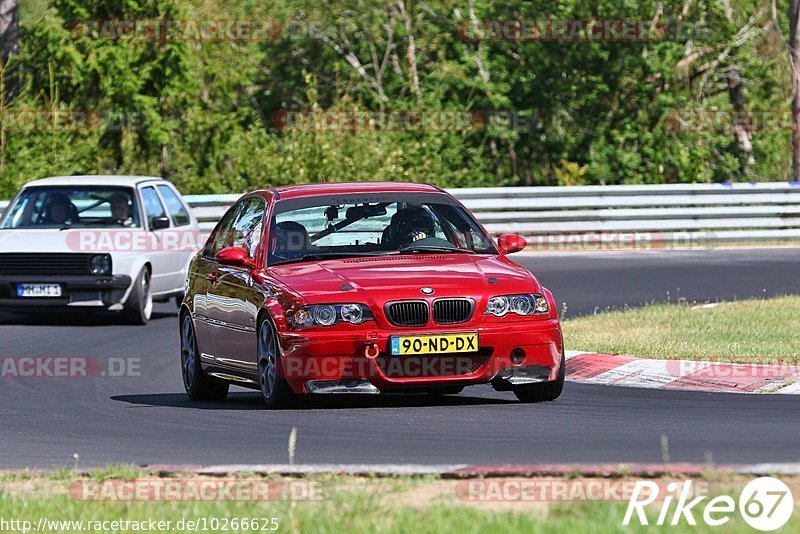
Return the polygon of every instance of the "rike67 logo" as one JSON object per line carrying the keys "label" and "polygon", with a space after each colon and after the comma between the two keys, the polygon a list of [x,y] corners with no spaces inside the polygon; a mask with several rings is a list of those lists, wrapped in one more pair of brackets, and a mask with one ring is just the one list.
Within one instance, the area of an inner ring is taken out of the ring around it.
{"label": "rike67 logo", "polygon": [[659,485],[651,481],[637,481],[623,520],[623,526],[629,526],[635,513],[640,524],[648,526],[648,518],[645,512],[645,507],[657,502],[661,502],[661,508],[655,524],[678,526],[683,520],[689,525],[697,525],[697,517],[701,518],[704,523],[712,527],[721,526],[729,522],[737,511],[748,525],[760,531],[774,531],[785,525],[790,519],[793,513],[794,499],[788,486],[778,479],[770,477],[763,477],[752,481],[746,485],[739,497],[738,502],[731,496],[723,495],[712,498],[706,502],[707,496],[698,496],[693,498],[692,480],[681,483],[672,483],[667,486],[665,495],[660,495]]}

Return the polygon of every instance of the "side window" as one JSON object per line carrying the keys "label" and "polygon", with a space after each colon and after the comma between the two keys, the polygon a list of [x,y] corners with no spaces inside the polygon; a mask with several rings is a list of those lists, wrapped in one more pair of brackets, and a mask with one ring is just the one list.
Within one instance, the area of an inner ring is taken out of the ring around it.
{"label": "side window", "polygon": [[204,257],[214,258],[220,250],[232,244],[229,238],[233,235],[232,228],[244,204],[240,202],[226,212],[209,237],[204,248],[203,253]]}
{"label": "side window", "polygon": [[250,257],[256,257],[261,239],[262,227],[264,212],[264,203],[262,199],[255,197],[250,197],[240,202],[224,216],[210,237],[204,250],[204,255],[208,257],[215,257],[217,253],[225,247],[238,246],[245,248]]}
{"label": "side window", "polygon": [[158,185],[158,190],[165,203],[175,225],[176,226],[184,226],[189,224],[191,220],[186,208],[177,195],[168,185]]}
{"label": "side window", "polygon": [[234,226],[234,245],[243,247],[248,253],[251,258],[256,257],[261,239],[262,227],[264,212],[264,201],[256,197],[251,197],[245,201],[243,211]]}
{"label": "side window", "polygon": [[145,213],[149,221],[152,218],[166,217],[166,212],[154,188],[152,187],[146,187],[141,190]]}

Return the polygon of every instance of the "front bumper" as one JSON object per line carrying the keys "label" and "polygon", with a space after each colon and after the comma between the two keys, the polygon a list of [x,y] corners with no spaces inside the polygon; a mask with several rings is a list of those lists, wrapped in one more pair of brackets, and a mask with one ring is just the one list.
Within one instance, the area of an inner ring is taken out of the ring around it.
{"label": "front bumper", "polygon": [[[131,278],[125,275],[111,276],[78,275],[66,276],[44,275],[29,276],[21,275],[0,275],[0,309],[15,311],[42,311],[70,309],[122,309],[122,300],[131,284]],[[60,284],[62,291],[61,297],[17,297],[16,286],[24,283]]]}
{"label": "front bumper", "polygon": [[[444,327],[436,331],[388,331],[376,329],[350,330],[320,330],[285,333],[280,337],[282,352],[282,374],[294,392],[301,393],[369,393],[491,383],[499,390],[526,384],[556,380],[563,350],[560,326],[556,319],[538,319],[475,326]],[[474,332],[479,334],[479,350],[473,353],[443,355],[391,356],[389,352],[390,337],[401,335],[453,334]],[[366,348],[373,344],[377,347],[377,358],[368,358]]]}

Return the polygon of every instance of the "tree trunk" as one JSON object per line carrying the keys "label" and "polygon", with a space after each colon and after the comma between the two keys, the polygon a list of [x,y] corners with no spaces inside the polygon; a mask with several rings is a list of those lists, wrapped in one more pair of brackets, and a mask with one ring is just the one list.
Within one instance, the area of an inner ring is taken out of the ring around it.
{"label": "tree trunk", "polygon": [[412,23],[411,16],[406,7],[404,0],[397,0],[397,4],[402,17],[403,17],[407,40],[406,58],[408,64],[411,89],[415,96],[418,103],[422,102],[422,98],[417,67],[415,38],[413,33],[414,29]]}
{"label": "tree trunk", "polygon": [[[743,176],[751,175],[755,162],[752,143],[753,133],[752,128],[748,126],[750,121],[742,121],[734,119],[733,124],[733,134],[739,150],[740,171]],[[729,97],[735,116],[743,119],[746,115],[746,99],[744,93],[740,66],[731,63],[725,71]],[[733,10],[730,0],[722,0],[726,19],[733,24]]]}
{"label": "tree trunk", "polygon": [[789,48],[792,76],[792,115],[794,119],[792,133],[792,143],[793,155],[792,168],[793,180],[800,181],[800,130],[797,125],[797,119],[800,115],[800,0],[789,0]]}
{"label": "tree trunk", "polygon": [[[750,175],[756,162],[753,154],[752,135],[752,130],[747,123],[737,120],[733,120],[733,133],[737,143],[740,154],[740,169],[743,175]],[[742,85],[741,73],[738,66],[732,65],[727,69],[726,74],[729,95],[730,101],[736,117],[746,117],[746,101]]]}
{"label": "tree trunk", "polygon": [[160,155],[160,167],[161,177],[166,178],[164,179],[169,179],[168,154],[168,149],[167,145],[162,145]]}
{"label": "tree trunk", "polygon": [[17,53],[19,46],[18,42],[19,22],[19,0],[0,0],[0,52],[2,59],[2,86],[4,98],[4,103],[8,103],[18,93],[18,81],[8,68],[8,63],[11,57]]}

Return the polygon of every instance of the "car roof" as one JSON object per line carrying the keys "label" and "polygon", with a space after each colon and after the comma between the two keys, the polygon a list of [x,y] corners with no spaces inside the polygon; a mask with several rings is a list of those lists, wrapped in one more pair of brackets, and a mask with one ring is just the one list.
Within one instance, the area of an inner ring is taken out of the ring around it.
{"label": "car roof", "polygon": [[273,188],[269,190],[278,193],[281,199],[306,197],[331,194],[389,193],[438,193],[443,191],[437,187],[429,184],[398,182],[340,182],[338,183],[326,183],[291,185]]}
{"label": "car roof", "polygon": [[106,175],[80,175],[78,176],[68,176],[50,177],[36,180],[26,183],[23,187],[36,186],[92,186],[96,185],[133,187],[141,183],[154,181],[167,182],[162,178],[158,177],[136,176]]}

